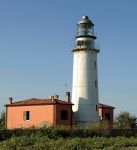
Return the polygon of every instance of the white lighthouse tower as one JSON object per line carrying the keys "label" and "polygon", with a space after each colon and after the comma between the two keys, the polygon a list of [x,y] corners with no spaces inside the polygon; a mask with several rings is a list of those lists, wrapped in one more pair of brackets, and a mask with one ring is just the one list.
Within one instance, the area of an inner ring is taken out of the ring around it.
{"label": "white lighthouse tower", "polygon": [[96,37],[94,33],[94,25],[91,20],[88,19],[88,16],[83,16],[81,20],[79,21],[77,25],[76,42],[76,47],[72,50],[73,54],[73,75],[72,96],[72,103],[75,105],[73,106],[74,118],[75,122],[84,127],[87,127],[93,122],[99,121],[98,110],[98,83],[97,62],[97,54],[100,50],[95,47],[95,41]]}

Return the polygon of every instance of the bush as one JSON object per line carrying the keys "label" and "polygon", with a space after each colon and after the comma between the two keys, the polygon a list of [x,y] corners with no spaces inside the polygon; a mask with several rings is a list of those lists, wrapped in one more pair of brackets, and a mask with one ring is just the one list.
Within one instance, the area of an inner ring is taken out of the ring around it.
{"label": "bush", "polygon": [[0,144],[0,150],[33,150],[57,150],[95,150],[102,149],[106,150],[121,149],[132,147],[137,147],[137,137],[129,137],[131,138],[123,137],[109,137],[111,138],[103,137],[97,137],[89,138],[91,137],[85,138],[76,137],[74,138],[66,138],[59,137],[56,139],[52,139],[46,136],[45,136],[38,134],[33,134],[30,136],[23,136],[19,137],[13,136],[10,138],[4,141],[1,141]]}
{"label": "bush", "polygon": [[136,119],[137,119],[135,115],[133,115],[128,112],[122,112],[118,114],[115,118],[115,128],[125,128],[123,129],[132,128],[136,128]]}
{"label": "bush", "polygon": [[6,112],[2,111],[0,117],[0,129],[5,129],[5,113]]}

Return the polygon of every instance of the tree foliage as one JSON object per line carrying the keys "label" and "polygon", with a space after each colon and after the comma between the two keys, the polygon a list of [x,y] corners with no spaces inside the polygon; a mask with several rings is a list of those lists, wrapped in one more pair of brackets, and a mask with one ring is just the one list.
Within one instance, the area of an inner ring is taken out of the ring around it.
{"label": "tree foliage", "polygon": [[5,127],[5,113],[6,112],[2,111],[0,117],[0,129],[4,129]]}
{"label": "tree foliage", "polygon": [[136,128],[136,121],[137,117],[136,116],[131,114],[128,112],[120,112],[115,118],[115,123],[116,127],[121,128]]}

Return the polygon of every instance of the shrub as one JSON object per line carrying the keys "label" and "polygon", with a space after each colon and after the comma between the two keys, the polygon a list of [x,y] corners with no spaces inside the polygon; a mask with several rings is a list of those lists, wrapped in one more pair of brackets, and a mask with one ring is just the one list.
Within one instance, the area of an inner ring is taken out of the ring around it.
{"label": "shrub", "polygon": [[100,149],[109,150],[122,149],[130,147],[134,147],[137,146],[137,137],[129,137],[131,138],[123,137],[109,137],[111,138],[103,137],[95,137],[89,138],[91,137],[85,138],[76,137],[74,138],[66,138],[59,137],[56,139],[52,139],[46,136],[44,136],[40,134],[33,134],[30,136],[23,136],[19,137],[13,136],[10,138],[4,141],[1,141],[0,144],[0,150],[33,150],[57,150],[87,150],[96,150]]}
{"label": "shrub", "polygon": [[136,116],[133,115],[128,112],[122,112],[118,114],[115,118],[115,127],[118,128],[123,128],[125,129],[130,128],[136,128],[136,118],[137,120]]}

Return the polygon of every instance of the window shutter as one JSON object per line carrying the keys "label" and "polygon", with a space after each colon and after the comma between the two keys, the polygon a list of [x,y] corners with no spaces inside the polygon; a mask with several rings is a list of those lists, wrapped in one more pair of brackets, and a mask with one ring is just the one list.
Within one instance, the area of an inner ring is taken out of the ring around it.
{"label": "window shutter", "polygon": [[26,111],[24,111],[23,114],[23,119],[26,120]]}

